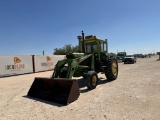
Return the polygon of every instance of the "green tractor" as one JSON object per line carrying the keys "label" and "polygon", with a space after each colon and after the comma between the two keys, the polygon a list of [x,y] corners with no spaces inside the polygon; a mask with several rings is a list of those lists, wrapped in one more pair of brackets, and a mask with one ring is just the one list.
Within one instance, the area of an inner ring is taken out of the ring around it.
{"label": "green tractor", "polygon": [[101,72],[105,74],[107,80],[113,80],[117,79],[118,73],[118,64],[116,59],[108,55],[108,44],[107,40],[103,40],[99,39],[92,35],[84,37],[84,34],[82,30],[82,36],[78,36],[79,44],[79,53],[70,53],[66,54],[66,59],[58,61],[56,65],[55,66],[53,74],[50,78],[35,78],[35,79],[28,93],[28,96],[46,100],[49,101],[58,103],[63,104],[68,104],[74,101],[78,98],[80,94],[79,89],[78,80],[74,79],[71,78],[73,77],[78,77],[83,76],[85,82],[88,89],[95,89],[98,83],[98,78],[97,73]]}

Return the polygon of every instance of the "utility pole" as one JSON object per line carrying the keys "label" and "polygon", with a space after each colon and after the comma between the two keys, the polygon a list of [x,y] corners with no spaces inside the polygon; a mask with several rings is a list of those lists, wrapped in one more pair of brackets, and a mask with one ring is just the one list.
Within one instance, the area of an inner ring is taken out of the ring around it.
{"label": "utility pole", "polygon": [[44,49],[42,53],[44,55],[45,54]]}

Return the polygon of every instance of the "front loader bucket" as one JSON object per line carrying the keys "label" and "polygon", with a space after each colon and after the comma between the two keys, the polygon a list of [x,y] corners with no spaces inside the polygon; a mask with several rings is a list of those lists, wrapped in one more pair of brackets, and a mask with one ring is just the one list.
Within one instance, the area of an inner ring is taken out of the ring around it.
{"label": "front loader bucket", "polygon": [[35,79],[29,91],[28,92],[28,96],[45,100],[62,104],[68,104],[78,99],[79,95],[80,95],[79,90],[79,88],[77,80],[62,78],[35,78]]}

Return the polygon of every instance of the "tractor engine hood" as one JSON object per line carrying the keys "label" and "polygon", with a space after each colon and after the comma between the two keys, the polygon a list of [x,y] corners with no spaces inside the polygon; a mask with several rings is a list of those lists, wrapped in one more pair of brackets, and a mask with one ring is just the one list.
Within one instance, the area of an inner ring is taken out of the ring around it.
{"label": "tractor engine hood", "polygon": [[66,56],[67,59],[73,59],[84,56],[84,53],[67,53]]}

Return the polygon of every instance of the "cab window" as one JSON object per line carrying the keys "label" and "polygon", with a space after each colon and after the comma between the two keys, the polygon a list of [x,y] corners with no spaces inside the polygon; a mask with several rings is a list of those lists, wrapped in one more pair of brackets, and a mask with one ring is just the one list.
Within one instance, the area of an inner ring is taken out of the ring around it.
{"label": "cab window", "polygon": [[104,50],[104,45],[102,41],[101,43],[101,52],[105,51]]}
{"label": "cab window", "polygon": [[102,42],[101,43],[101,52],[106,51],[107,51],[107,47],[106,43]]}
{"label": "cab window", "polygon": [[85,52],[97,52],[97,43],[96,42],[93,42],[89,43],[85,43]]}
{"label": "cab window", "polygon": [[107,46],[105,42],[104,45],[104,51],[107,51]]}

